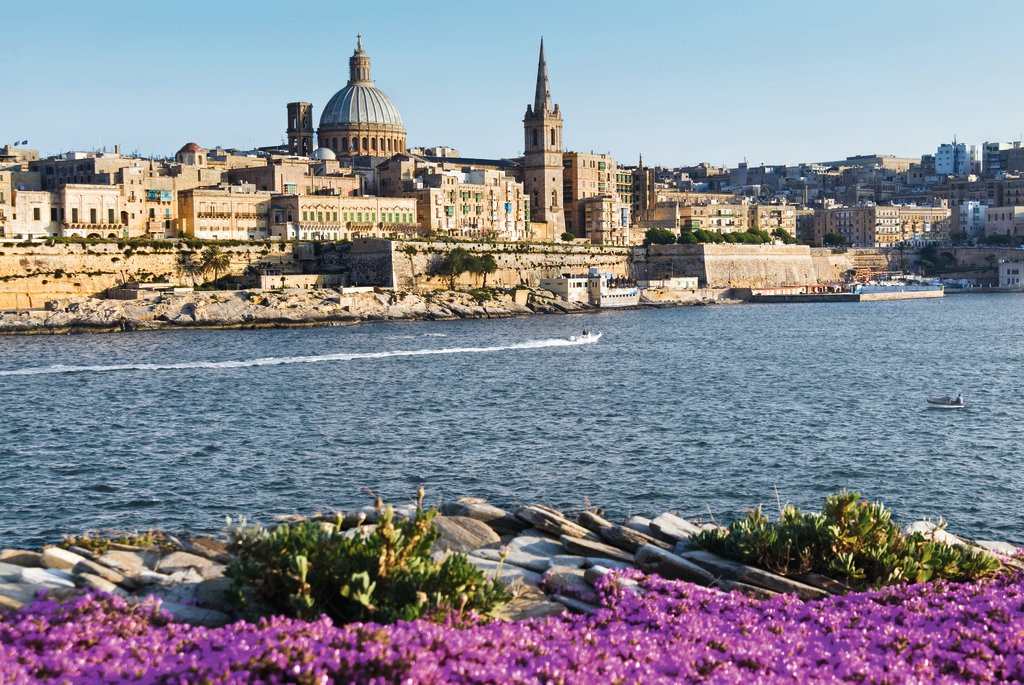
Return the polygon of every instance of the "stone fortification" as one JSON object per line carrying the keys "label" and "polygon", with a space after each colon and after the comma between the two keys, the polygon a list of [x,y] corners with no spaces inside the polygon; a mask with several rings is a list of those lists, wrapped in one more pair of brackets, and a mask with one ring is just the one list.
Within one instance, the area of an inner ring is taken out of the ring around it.
{"label": "stone fortification", "polygon": [[[541,279],[566,273],[581,274],[592,268],[619,276],[630,276],[629,249],[624,247],[505,243],[479,243],[432,241],[394,241],[369,239],[356,241],[349,256],[350,278],[353,285],[370,284],[370,279],[377,279],[372,284],[404,290],[428,290],[447,289],[449,280],[437,273],[445,255],[458,246],[476,255],[490,254],[494,256],[498,268],[496,272],[487,276],[487,284],[502,287],[538,287]],[[479,287],[483,281],[482,276],[465,272],[456,281],[456,288]]]}
{"label": "stone fortification", "polygon": [[[64,244],[20,246],[10,243],[0,243],[0,309],[42,308],[50,300],[96,295],[123,283],[132,281],[192,284],[178,273],[176,264],[182,251],[177,248],[132,247],[125,244],[109,243],[87,244]],[[272,265],[290,271],[298,267],[292,244],[256,243],[221,248],[230,258],[230,268],[219,275],[241,274],[247,266],[258,262]]]}
{"label": "stone fortification", "polygon": [[805,245],[698,244],[694,245],[650,245],[643,268],[648,278],[657,279],[679,276],[697,276],[700,287],[715,288],[757,288],[802,285],[840,280],[841,274],[851,268],[849,254],[834,254],[828,249],[811,248]]}

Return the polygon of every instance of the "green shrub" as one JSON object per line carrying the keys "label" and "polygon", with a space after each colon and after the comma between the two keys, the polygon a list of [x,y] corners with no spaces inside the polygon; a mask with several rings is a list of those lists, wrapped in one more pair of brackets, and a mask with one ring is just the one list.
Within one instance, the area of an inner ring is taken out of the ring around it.
{"label": "green shrub", "polygon": [[342,531],[340,520],[334,523],[310,521],[268,529],[242,525],[231,529],[229,549],[237,555],[225,574],[232,579],[232,598],[248,619],[281,613],[308,620],[326,613],[334,622],[373,621],[384,623],[421,618],[440,618],[452,612],[472,610],[485,615],[510,598],[503,583],[488,580],[463,554],[451,554],[440,564],[431,557],[431,547],[439,535],[432,522],[438,511],[422,509],[422,490],[414,519],[395,523],[392,507],[379,507],[380,520],[372,530]]}
{"label": "green shrub", "polygon": [[837,579],[854,589],[883,586],[903,582],[922,582],[932,580],[970,581],[993,575],[1002,567],[994,556],[928,539],[920,533],[905,535],[891,519],[891,512],[879,503],[870,503],[860,499],[860,493],[844,493],[826,497],[822,513],[804,513],[790,505],[783,509],[777,522],[772,523],[759,507],[745,518],[731,524],[727,530],[709,530],[694,536],[692,542],[724,557],[765,568],[784,575],[815,572]]}

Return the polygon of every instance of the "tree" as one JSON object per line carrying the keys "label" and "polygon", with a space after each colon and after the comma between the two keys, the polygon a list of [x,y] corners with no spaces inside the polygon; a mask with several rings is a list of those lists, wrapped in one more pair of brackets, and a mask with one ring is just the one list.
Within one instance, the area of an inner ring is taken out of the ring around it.
{"label": "tree", "polygon": [[484,255],[474,258],[474,267],[473,272],[482,274],[483,278],[482,287],[486,288],[486,283],[487,275],[497,271],[497,263],[493,254],[489,253],[485,253]]}
{"label": "tree", "polygon": [[847,243],[846,239],[843,235],[836,233],[828,233],[823,236],[823,246],[830,247],[844,247]]}
{"label": "tree", "polygon": [[566,231],[561,234],[560,239],[564,242],[571,242],[575,239],[575,235],[572,232]]}
{"label": "tree", "polygon": [[674,244],[677,239],[676,233],[668,229],[655,227],[647,230],[645,234],[645,238],[643,242],[644,247],[652,244],[665,245]]}
{"label": "tree", "polygon": [[180,251],[175,266],[175,270],[179,278],[188,278],[191,280],[193,287],[197,284],[197,278],[203,274],[203,264],[196,259],[196,253],[189,251]]}
{"label": "tree", "polygon": [[780,239],[783,243],[788,245],[793,244],[797,244],[798,240],[781,227],[778,227],[771,232],[771,236]]}
{"label": "tree", "polygon": [[214,281],[218,280],[220,271],[230,269],[230,257],[221,251],[220,247],[214,245],[206,248],[202,253],[201,262],[202,271],[203,275],[212,270],[214,274]]}
{"label": "tree", "polygon": [[459,275],[469,270],[473,256],[465,248],[457,247],[447,254],[441,262],[438,273],[449,279],[449,290],[455,290],[455,282]]}
{"label": "tree", "polygon": [[677,241],[680,244],[697,244],[701,242],[697,235],[695,231],[689,230],[681,233]]}

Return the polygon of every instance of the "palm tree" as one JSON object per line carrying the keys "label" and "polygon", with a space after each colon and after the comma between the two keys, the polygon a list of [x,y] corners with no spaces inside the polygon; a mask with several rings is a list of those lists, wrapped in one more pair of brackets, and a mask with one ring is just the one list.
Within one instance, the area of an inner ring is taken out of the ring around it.
{"label": "palm tree", "polygon": [[204,276],[208,271],[212,270],[214,274],[214,283],[218,280],[220,271],[230,269],[230,256],[222,252],[218,246],[210,246],[203,251],[201,265]]}
{"label": "palm tree", "polygon": [[203,272],[203,268],[202,264],[195,260],[195,252],[185,251],[181,251],[178,255],[177,261],[175,265],[176,272],[179,278],[183,278],[187,277],[191,280],[193,287],[197,284],[197,276],[201,276]]}

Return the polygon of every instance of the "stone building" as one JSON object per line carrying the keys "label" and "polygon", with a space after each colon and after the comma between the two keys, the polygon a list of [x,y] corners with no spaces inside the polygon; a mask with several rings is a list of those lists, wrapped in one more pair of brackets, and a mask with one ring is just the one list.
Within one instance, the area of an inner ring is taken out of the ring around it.
{"label": "stone building", "polygon": [[360,238],[385,238],[398,239],[418,236],[421,232],[417,220],[417,202],[414,198],[392,197],[349,196],[328,194],[273,195],[270,209],[270,234],[272,238],[281,239],[350,241]]}
{"label": "stone building", "polygon": [[[350,196],[362,194],[362,180],[360,176],[354,175],[350,169],[342,169],[338,161],[332,158],[316,159],[312,160],[299,158],[270,157],[260,166],[228,170],[225,175],[230,184],[252,184],[259,190],[282,194],[311,194],[328,193],[346,196]],[[327,157],[323,153],[334,154],[329,150],[316,150],[320,157]]]}
{"label": "stone building", "polygon": [[523,120],[525,141],[523,162],[523,185],[530,202],[530,214],[533,221],[547,223],[547,234],[558,236],[565,231],[564,204],[562,118],[558,105],[552,103],[549,87],[542,40],[541,42],[534,104],[528,106]]}
{"label": "stone building", "polygon": [[[390,98],[376,87],[370,75],[370,59],[362,48],[360,34],[357,38],[357,47],[349,61],[350,75],[348,83],[329,100],[321,115],[317,135],[320,147],[330,148],[339,158],[348,158],[358,155],[377,157],[388,157],[394,154],[406,151],[406,131],[398,110]],[[296,138],[307,135],[296,132]]]}
{"label": "stone building", "polygon": [[269,238],[269,213],[271,192],[257,190],[251,183],[232,186],[223,185],[217,188],[194,188],[178,193],[178,210],[181,234],[205,240],[259,240]]}
{"label": "stone building", "polygon": [[854,247],[874,247],[883,248],[910,241],[921,242],[943,241],[949,237],[949,222],[951,213],[948,207],[922,207],[891,205],[869,205],[857,207],[830,207],[815,211],[814,243],[821,246],[827,234],[835,234],[843,237],[847,245]]}
{"label": "stone building", "polygon": [[1005,236],[1014,239],[1018,239],[1024,235],[1024,206],[1012,206],[988,207],[985,211],[985,218],[984,233],[986,237],[997,236]]}
{"label": "stone building", "polygon": [[788,204],[752,204],[747,205],[748,215],[748,226],[758,228],[769,233],[777,229],[782,229],[792,236],[796,236],[797,231],[796,216],[796,206]]}
{"label": "stone building", "polygon": [[587,237],[584,203],[585,199],[605,195],[612,195],[615,202],[621,201],[618,192],[618,165],[609,155],[577,152],[565,152],[562,156],[562,164],[564,215],[565,230],[580,238]]}
{"label": "stone building", "polygon": [[586,198],[579,203],[582,210],[582,229],[586,238],[593,244],[626,246],[632,244],[633,238],[630,228],[632,224],[630,204],[620,201],[615,193],[605,193],[595,196]]}
{"label": "stone building", "polygon": [[314,152],[313,141],[314,131],[312,123],[313,111],[312,104],[305,102],[294,102],[287,105],[288,117],[287,136],[289,155],[308,157]]}
{"label": "stone building", "polygon": [[93,184],[65,184],[59,192],[58,217],[60,224],[60,234],[66,236],[76,236],[88,238],[121,238],[128,237],[128,218],[120,188],[116,186]]}

